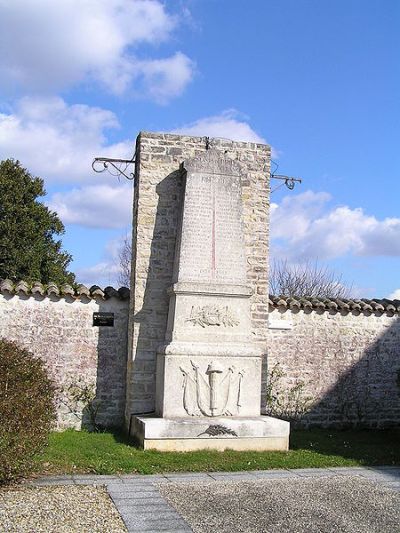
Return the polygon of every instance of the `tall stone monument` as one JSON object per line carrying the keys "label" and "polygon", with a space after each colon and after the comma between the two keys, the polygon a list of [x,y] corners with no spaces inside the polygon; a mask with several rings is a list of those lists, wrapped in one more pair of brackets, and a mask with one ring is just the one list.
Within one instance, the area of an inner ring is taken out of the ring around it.
{"label": "tall stone monument", "polygon": [[177,179],[181,179],[183,186],[176,236],[173,272],[170,286],[167,290],[169,305],[164,343],[157,347],[155,416],[133,416],[130,422],[130,433],[147,449],[170,450],[220,449],[253,450],[284,450],[288,449],[289,423],[260,415],[261,376],[263,350],[259,343],[253,341],[250,302],[253,290],[248,281],[246,247],[243,222],[242,185],[247,169],[227,153],[211,149],[183,161]]}

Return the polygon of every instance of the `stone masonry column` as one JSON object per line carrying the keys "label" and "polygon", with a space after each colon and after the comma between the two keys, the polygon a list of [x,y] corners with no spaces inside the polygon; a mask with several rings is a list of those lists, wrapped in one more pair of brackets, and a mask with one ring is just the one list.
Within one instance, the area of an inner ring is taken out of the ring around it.
{"label": "stone masonry column", "polygon": [[[261,362],[265,358],[268,311],[268,226],[270,149],[267,145],[163,134],[141,133],[137,138],[136,161],[136,188],[134,206],[132,279],[127,388],[126,418],[131,432],[146,448],[171,449],[190,449],[235,447],[239,449],[283,449],[287,447],[288,423],[260,416]],[[156,411],[156,418],[144,418],[139,415]],[[218,438],[211,437],[217,427],[222,432]]]}

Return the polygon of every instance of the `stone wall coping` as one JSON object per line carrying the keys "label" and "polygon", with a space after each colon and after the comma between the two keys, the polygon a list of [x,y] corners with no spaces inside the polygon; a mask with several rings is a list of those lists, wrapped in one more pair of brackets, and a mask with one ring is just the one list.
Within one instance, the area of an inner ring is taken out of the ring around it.
{"label": "stone wall coping", "polygon": [[157,141],[163,140],[167,142],[172,142],[177,145],[180,143],[197,143],[201,140],[206,140],[206,138],[212,147],[221,146],[221,147],[233,145],[240,148],[247,148],[251,147],[268,151],[272,150],[269,144],[243,141],[237,141],[228,138],[214,137],[175,134],[160,132],[160,133],[141,130],[137,140],[145,144],[147,139],[153,139]]}
{"label": "stone wall coping", "polygon": [[116,289],[110,286],[103,289],[96,285],[90,287],[80,284],[73,286],[66,284],[59,286],[54,283],[43,284],[39,282],[29,283],[23,280],[16,282],[8,279],[0,280],[0,294],[23,295],[33,297],[52,297],[80,299],[80,298],[93,299],[101,299],[105,300],[113,297],[122,300],[129,300],[130,294],[129,288],[123,287]]}
{"label": "stone wall coping", "polygon": [[[268,303],[272,308],[289,309],[293,311],[300,310],[311,310],[337,312],[350,311],[396,314],[400,314],[400,300],[380,299],[349,299],[317,298],[274,296],[270,295]],[[73,286],[66,284],[59,286],[54,283],[43,284],[39,282],[29,283],[23,280],[16,282],[4,278],[0,283],[0,294],[22,295],[34,297],[69,297],[75,299],[83,298],[90,299],[109,299],[114,297],[120,300],[130,300],[130,289],[126,287],[115,288],[108,286],[103,289],[96,285],[88,287],[82,284]],[[179,284],[175,284],[169,290],[177,293]]]}
{"label": "stone wall coping", "polygon": [[288,309],[293,310],[314,310],[336,312],[346,312],[353,311],[373,313],[385,313],[393,315],[400,312],[400,300],[380,299],[354,299],[306,298],[275,296],[269,296],[269,305],[274,308]]}

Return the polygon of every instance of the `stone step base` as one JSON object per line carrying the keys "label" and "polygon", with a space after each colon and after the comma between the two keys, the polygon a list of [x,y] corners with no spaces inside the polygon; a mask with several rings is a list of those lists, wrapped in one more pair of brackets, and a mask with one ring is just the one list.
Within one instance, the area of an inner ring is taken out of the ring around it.
{"label": "stone step base", "polygon": [[248,418],[231,417],[211,418],[204,417],[200,418],[179,418],[171,419],[151,417],[140,417],[132,416],[130,435],[145,449],[150,449],[162,451],[178,451],[211,450],[268,451],[288,451],[289,441],[290,423],[271,417],[263,416]]}

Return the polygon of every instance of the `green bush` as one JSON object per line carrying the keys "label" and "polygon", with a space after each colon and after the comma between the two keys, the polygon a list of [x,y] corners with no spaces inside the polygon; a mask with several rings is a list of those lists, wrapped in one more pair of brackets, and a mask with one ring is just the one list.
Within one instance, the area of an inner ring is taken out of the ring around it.
{"label": "green bush", "polygon": [[0,338],[0,482],[10,481],[29,474],[34,466],[33,457],[42,450],[46,444],[49,431],[55,418],[55,388],[48,376],[43,363],[40,359],[34,357],[30,352],[14,343]]}

